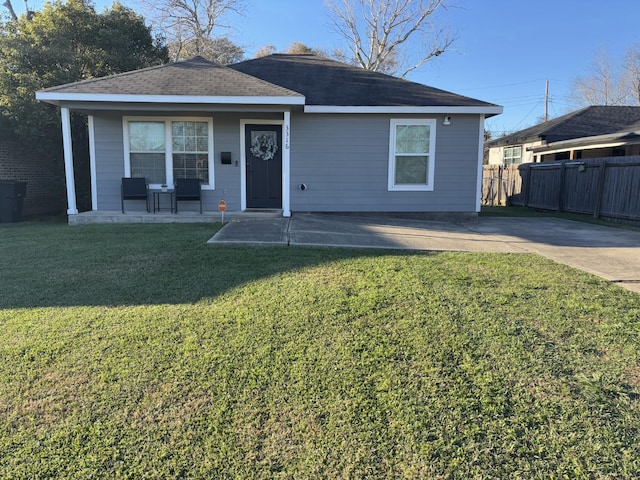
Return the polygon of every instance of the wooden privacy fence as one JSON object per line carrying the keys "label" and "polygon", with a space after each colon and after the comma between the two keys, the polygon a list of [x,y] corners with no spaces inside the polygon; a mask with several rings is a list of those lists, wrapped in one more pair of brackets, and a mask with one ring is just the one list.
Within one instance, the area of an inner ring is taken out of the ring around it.
{"label": "wooden privacy fence", "polygon": [[[627,220],[640,221],[640,156],[632,156],[530,164],[518,165],[518,174],[512,171],[513,167],[500,167],[502,172],[495,172],[491,178],[493,166],[485,167],[485,173],[489,177],[483,179],[483,204],[488,205],[515,205],[564,212],[590,214],[597,218],[602,217]],[[520,178],[515,180],[514,175]]]}
{"label": "wooden privacy fence", "polygon": [[499,205],[505,206],[513,204],[511,200],[521,193],[522,179],[517,165],[508,166],[496,165],[483,166],[483,177],[482,204],[494,206]]}

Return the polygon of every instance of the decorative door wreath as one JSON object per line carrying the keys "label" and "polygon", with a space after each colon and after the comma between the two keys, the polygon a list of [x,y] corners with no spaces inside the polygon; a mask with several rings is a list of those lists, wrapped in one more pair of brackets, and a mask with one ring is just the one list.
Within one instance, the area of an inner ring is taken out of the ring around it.
{"label": "decorative door wreath", "polygon": [[252,138],[250,151],[254,156],[263,160],[264,161],[268,161],[274,158],[278,150],[278,147],[276,143],[276,133],[268,131],[256,131],[251,133]]}

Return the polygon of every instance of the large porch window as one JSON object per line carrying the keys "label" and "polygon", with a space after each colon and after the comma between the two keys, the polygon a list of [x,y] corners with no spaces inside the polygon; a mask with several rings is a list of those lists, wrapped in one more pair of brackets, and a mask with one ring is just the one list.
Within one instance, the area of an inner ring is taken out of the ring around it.
{"label": "large porch window", "polygon": [[213,152],[213,133],[212,118],[169,118],[125,117],[123,122],[125,159],[125,175],[135,177],[145,177],[152,187],[158,187],[163,184],[173,185],[175,180],[181,178],[199,178],[205,189],[214,189]]}

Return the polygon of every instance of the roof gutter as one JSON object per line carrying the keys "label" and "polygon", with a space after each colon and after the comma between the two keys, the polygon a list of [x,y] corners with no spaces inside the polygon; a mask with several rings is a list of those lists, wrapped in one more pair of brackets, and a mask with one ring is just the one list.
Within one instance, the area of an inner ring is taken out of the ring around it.
{"label": "roof gutter", "polygon": [[320,113],[329,114],[333,113],[346,114],[449,114],[476,114],[490,116],[501,114],[503,111],[503,107],[495,105],[479,106],[347,106],[309,105],[305,105],[304,110],[305,113]]}
{"label": "roof gutter", "polygon": [[38,91],[35,99],[58,105],[62,102],[97,102],[112,103],[116,102],[125,103],[145,103],[154,104],[158,103],[169,104],[201,104],[256,105],[305,105],[305,96],[195,96],[173,95],[145,95],[111,94],[69,93]]}
{"label": "roof gutter", "polygon": [[626,132],[618,132],[614,134],[608,134],[588,137],[584,137],[562,141],[549,143],[541,146],[531,147],[526,149],[535,153],[541,153],[553,151],[564,150],[579,147],[597,146],[604,147],[611,147],[629,144],[635,144],[640,143],[640,131],[630,131]]}

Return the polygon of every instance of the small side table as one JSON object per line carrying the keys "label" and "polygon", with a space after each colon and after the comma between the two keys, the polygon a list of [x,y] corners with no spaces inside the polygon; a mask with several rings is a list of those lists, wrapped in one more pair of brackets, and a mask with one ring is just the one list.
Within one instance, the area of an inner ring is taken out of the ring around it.
{"label": "small side table", "polygon": [[[154,213],[159,212],[162,210],[168,210],[172,213],[175,213],[175,191],[171,190],[165,191],[153,191],[153,209]],[[169,196],[169,207],[161,207],[161,196]]]}

